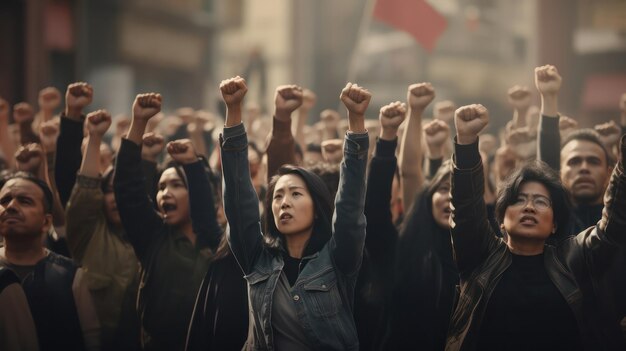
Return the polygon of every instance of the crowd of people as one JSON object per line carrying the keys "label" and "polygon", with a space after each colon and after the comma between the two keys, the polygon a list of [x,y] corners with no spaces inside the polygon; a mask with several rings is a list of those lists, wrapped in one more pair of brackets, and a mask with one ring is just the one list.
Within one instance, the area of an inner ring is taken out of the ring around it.
{"label": "crowd of people", "polygon": [[87,111],[95,92],[88,83],[76,82],[67,87],[63,112],[56,115],[64,97],[53,87],[40,91],[37,112],[26,102],[11,106],[0,97],[0,339],[1,350],[573,350],[626,350],[626,138],[626,92],[621,98],[619,124],[614,121],[580,129],[576,119],[559,114],[558,95],[563,81],[555,66],[536,67],[535,83],[542,105],[535,107],[530,88],[516,85],[507,91],[513,117],[495,136],[484,132],[490,121],[487,108],[479,104],[458,107],[450,100],[436,102],[430,119],[424,113],[437,94],[430,82],[409,85],[405,102],[395,101],[381,108],[377,119],[368,119],[371,92],[349,82],[338,97],[348,111],[346,120],[335,109],[322,110],[319,123],[308,124],[316,95],[294,84],[276,87],[273,116],[265,117],[257,105],[244,103],[248,87],[241,76],[223,80],[219,87],[225,108],[225,118],[183,107],[166,117],[160,110],[168,100],[156,92],[136,95],[130,116],[111,116],[106,110]]}

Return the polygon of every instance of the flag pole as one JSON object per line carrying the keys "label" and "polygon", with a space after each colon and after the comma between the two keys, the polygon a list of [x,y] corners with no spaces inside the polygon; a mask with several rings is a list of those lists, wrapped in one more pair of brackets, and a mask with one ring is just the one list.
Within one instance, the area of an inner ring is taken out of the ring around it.
{"label": "flag pole", "polygon": [[363,11],[363,14],[360,22],[356,40],[354,48],[352,52],[348,68],[347,82],[354,82],[357,77],[357,65],[358,67],[360,49],[363,39],[366,35],[369,30],[370,25],[372,18],[374,7],[377,0],[366,0],[366,5]]}

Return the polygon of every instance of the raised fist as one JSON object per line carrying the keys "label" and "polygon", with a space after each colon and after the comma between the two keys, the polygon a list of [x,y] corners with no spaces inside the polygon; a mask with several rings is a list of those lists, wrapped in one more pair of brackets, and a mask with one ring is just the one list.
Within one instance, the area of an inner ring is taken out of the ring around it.
{"label": "raised fist", "polygon": [[621,128],[615,122],[611,120],[610,122],[596,125],[594,128],[599,134],[600,138],[604,145],[610,148],[618,142],[621,136]]}
{"label": "raised fist", "polygon": [[227,106],[236,106],[242,103],[243,99],[247,92],[247,88],[245,80],[239,76],[221,81],[220,90],[224,101]]}
{"label": "raised fist", "polygon": [[142,158],[148,160],[152,161],[156,161],[156,157],[162,152],[165,146],[164,139],[162,135],[151,132],[143,135],[142,142]]}
{"label": "raised fist", "polygon": [[183,139],[179,140],[172,141],[167,144],[167,150],[171,157],[177,162],[181,164],[190,164],[196,162],[198,159],[193,145],[190,139]]}
{"label": "raised fist", "polygon": [[457,132],[457,140],[459,144],[470,144],[476,141],[478,135],[487,125],[489,121],[489,116],[488,111],[482,104],[473,104],[471,105],[463,106],[457,109],[455,113],[455,124]]}
{"label": "raised fist", "polygon": [[556,67],[551,65],[547,65],[535,68],[535,83],[538,91],[543,95],[556,95],[559,91],[562,83],[562,79],[558,72]]}
{"label": "raised fist", "polygon": [[69,112],[79,113],[85,107],[91,103],[93,98],[93,90],[92,86],[87,83],[83,82],[76,82],[68,85],[65,96],[66,102],[66,113]]}
{"label": "raised fist", "polygon": [[422,83],[413,84],[408,87],[407,96],[407,100],[411,109],[418,110],[423,110],[432,102],[435,97],[435,91],[431,83],[426,82]]}
{"label": "raised fist", "polygon": [[59,121],[58,119],[54,119],[42,123],[40,127],[39,135],[41,143],[46,152],[50,152],[56,150],[56,143],[60,132]]}
{"label": "raised fist", "polygon": [[533,156],[536,152],[536,142],[534,137],[531,132],[530,128],[527,127],[513,128],[508,135],[508,142],[512,148],[512,151],[516,153],[521,159],[528,159]]}
{"label": "raised fist", "polygon": [[446,141],[449,137],[450,132],[450,128],[447,123],[441,120],[436,119],[424,125],[423,129],[427,146],[430,151],[433,151],[441,149]]}
{"label": "raised fist", "polygon": [[15,157],[18,171],[24,171],[29,172],[34,174],[38,174],[38,171],[43,161],[43,153],[42,149],[40,145],[35,143],[31,143],[20,147],[15,153]]}
{"label": "raised fist", "polygon": [[308,89],[303,89],[303,102],[301,108],[304,110],[311,110],[314,106],[317,100],[317,98],[316,94],[312,91]]}
{"label": "raised fist", "polygon": [[133,105],[133,119],[142,120],[147,121],[154,116],[161,110],[162,98],[160,94],[156,93],[146,93],[137,95]]}
{"label": "raised fist", "polygon": [[283,85],[277,87],[275,93],[275,99],[276,117],[280,119],[290,119],[291,113],[301,106],[303,101],[303,92],[302,88],[296,85]]}
{"label": "raised fist", "polygon": [[456,109],[456,106],[454,102],[450,100],[446,100],[435,103],[434,108],[434,118],[441,120],[447,123],[451,123],[454,118],[454,113]]}
{"label": "raised fist", "polygon": [[325,161],[334,164],[340,163],[343,157],[342,149],[343,147],[343,140],[339,139],[329,139],[331,140],[326,140],[321,143],[322,156]]}
{"label": "raised fist", "polygon": [[530,90],[525,86],[515,85],[508,90],[508,101],[514,109],[520,110],[529,109],[531,102],[531,94]]}
{"label": "raised fist", "polygon": [[359,116],[363,117],[371,99],[371,93],[367,90],[361,87],[356,84],[351,83],[347,83],[347,84],[340,94],[340,98],[343,103],[346,107],[350,114],[351,114],[355,117]]}
{"label": "raised fist", "polygon": [[92,136],[102,137],[106,133],[112,122],[110,114],[105,110],[98,110],[88,114],[86,118],[86,124],[89,135]]}
{"label": "raised fist", "polygon": [[325,109],[320,113],[320,117],[324,130],[336,132],[341,118],[340,114],[336,111],[331,109]]}
{"label": "raised fist", "polygon": [[407,111],[406,104],[399,101],[396,101],[382,107],[380,110],[379,116],[380,126],[383,131],[388,131],[392,132],[394,136],[397,134],[397,131],[401,123],[405,120]]}
{"label": "raised fist", "polygon": [[41,110],[48,111],[52,111],[60,105],[61,101],[61,94],[58,89],[52,87],[48,87],[43,89],[39,92],[38,101],[39,106]]}
{"label": "raised fist", "polygon": [[32,122],[34,118],[34,112],[32,107],[27,103],[23,102],[15,105],[13,109],[13,114],[15,122],[20,124],[25,123]]}

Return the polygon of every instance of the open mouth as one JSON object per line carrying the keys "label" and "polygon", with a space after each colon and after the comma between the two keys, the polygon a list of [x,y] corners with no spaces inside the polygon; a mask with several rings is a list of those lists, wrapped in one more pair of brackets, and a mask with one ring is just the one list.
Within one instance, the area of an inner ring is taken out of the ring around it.
{"label": "open mouth", "polygon": [[523,225],[534,225],[538,224],[538,222],[535,217],[529,216],[524,216],[520,219],[520,223]]}
{"label": "open mouth", "polygon": [[164,214],[168,214],[168,213],[176,210],[177,208],[177,206],[173,204],[167,203],[166,203],[162,205],[162,207]]}
{"label": "open mouth", "polygon": [[287,221],[293,218],[293,216],[288,213],[284,213],[280,215],[279,218],[281,222],[286,221]]}

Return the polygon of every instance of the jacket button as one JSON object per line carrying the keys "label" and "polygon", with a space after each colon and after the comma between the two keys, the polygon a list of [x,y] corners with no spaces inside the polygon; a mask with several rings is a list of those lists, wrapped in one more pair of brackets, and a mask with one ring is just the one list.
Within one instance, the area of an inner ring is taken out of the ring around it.
{"label": "jacket button", "polygon": [[324,284],[320,286],[325,289],[326,287],[326,285]]}
{"label": "jacket button", "polygon": [[294,295],[293,299],[295,300],[293,301],[299,301],[300,298],[299,295]]}

